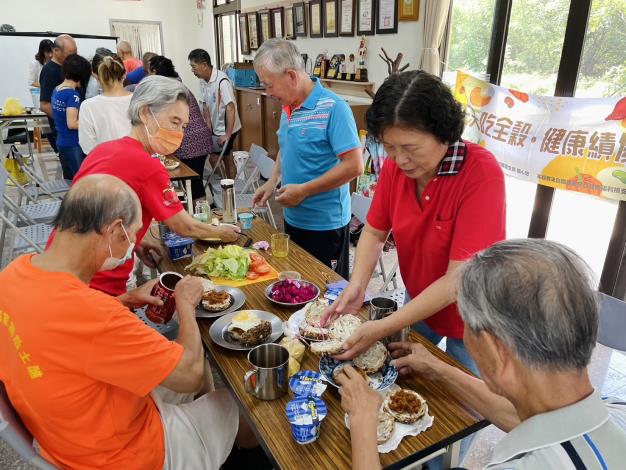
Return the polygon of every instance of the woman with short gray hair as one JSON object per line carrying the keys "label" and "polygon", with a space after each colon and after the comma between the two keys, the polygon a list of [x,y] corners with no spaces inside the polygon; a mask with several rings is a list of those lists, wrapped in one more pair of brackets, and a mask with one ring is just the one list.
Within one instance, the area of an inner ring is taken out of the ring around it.
{"label": "woman with short gray hair", "polygon": [[[118,177],[129,185],[137,194],[141,203],[143,227],[137,232],[135,252],[146,265],[154,268],[161,257],[160,245],[143,239],[153,219],[164,224],[179,235],[198,239],[217,238],[225,242],[237,240],[239,228],[231,225],[211,226],[193,219],[185,210],[170,182],[169,173],[158,158],[152,158],[157,154],[165,156],[173,154],[179,147],[183,138],[183,131],[189,122],[189,111],[186,88],[177,80],[161,76],[151,76],[144,79],[137,87],[130,102],[128,113],[132,125],[130,134],[122,138],[103,143],[96,147],[84,161],[74,181],[91,174],[107,174]],[[135,262],[132,258],[127,261],[121,260],[118,268],[96,274],[90,283],[91,287],[119,297],[127,306],[138,307],[149,303],[160,304],[161,300],[150,295],[152,283],[148,283],[145,289],[126,293],[126,284]]]}

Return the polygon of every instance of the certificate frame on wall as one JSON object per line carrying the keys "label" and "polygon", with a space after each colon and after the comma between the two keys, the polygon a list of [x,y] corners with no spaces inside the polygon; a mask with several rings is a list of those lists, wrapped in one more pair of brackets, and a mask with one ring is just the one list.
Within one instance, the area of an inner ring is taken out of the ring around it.
{"label": "certificate frame on wall", "polygon": [[375,34],[376,19],[377,1],[375,0],[357,0],[357,36],[367,35],[366,36]]}
{"label": "certificate frame on wall", "polygon": [[308,4],[303,2],[293,3],[293,11],[294,31],[295,37],[307,37],[308,27],[308,11]]}
{"label": "certificate frame on wall", "polygon": [[312,0],[309,2],[310,38],[319,38],[323,37],[322,21],[323,19],[323,6],[321,0]]}
{"label": "certificate frame on wall", "polygon": [[272,37],[271,34],[272,33],[270,19],[270,15],[269,10],[266,10],[257,12],[258,17],[259,37],[259,45],[263,45],[261,44]]}
{"label": "certificate frame on wall", "polygon": [[417,21],[419,18],[419,0],[398,0],[398,16],[400,21]]}
{"label": "certificate frame on wall", "polygon": [[355,30],[355,0],[339,0],[340,7],[339,8],[339,36],[354,36]]}
{"label": "certificate frame on wall", "polygon": [[295,39],[295,23],[293,13],[293,7],[289,7],[285,7],[284,12],[285,39]]}
{"label": "certificate frame on wall", "polygon": [[324,0],[324,6],[323,10],[324,14],[324,20],[323,25],[324,37],[338,37],[338,0]]}
{"label": "certificate frame on wall", "polygon": [[284,19],[284,11],[283,7],[279,7],[270,9],[270,15],[271,33],[272,37],[277,38],[282,38],[285,36]]}
{"label": "certificate frame on wall", "polygon": [[247,14],[247,20],[250,46],[250,50],[256,50],[260,47],[259,36],[259,29],[258,16],[256,12],[252,12]]}
{"label": "certificate frame on wall", "polygon": [[397,33],[398,29],[398,0],[378,0],[378,5],[376,17],[376,34],[390,34]]}
{"label": "certificate frame on wall", "polygon": [[249,33],[248,15],[244,13],[241,13],[238,15],[239,27],[240,45],[242,54],[250,54],[251,52]]}

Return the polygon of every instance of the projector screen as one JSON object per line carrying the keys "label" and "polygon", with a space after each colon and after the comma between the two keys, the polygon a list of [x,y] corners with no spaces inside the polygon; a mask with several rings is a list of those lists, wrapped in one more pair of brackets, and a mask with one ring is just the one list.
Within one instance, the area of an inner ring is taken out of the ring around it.
{"label": "projector screen", "polygon": [[[0,108],[4,105],[5,100],[10,97],[19,99],[23,106],[28,107],[33,106],[28,79],[28,68],[38,50],[39,42],[43,39],[49,39],[53,41],[58,33],[0,33],[0,56],[2,60],[2,71],[0,75]],[[77,52],[90,61],[98,47],[105,47],[115,52],[117,38],[108,36],[91,36],[69,33],[77,42]]]}

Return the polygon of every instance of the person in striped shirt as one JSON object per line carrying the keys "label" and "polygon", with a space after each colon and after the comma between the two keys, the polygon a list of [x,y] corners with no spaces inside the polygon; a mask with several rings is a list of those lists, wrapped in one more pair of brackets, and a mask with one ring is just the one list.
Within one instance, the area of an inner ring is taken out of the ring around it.
{"label": "person in striped shirt", "polygon": [[[482,380],[437,359],[418,343],[391,343],[393,363],[401,373],[416,373],[425,378],[443,383],[453,395],[497,426],[508,433],[495,447],[486,470],[590,469],[606,470],[626,468],[626,400],[608,399],[592,387],[587,370],[598,334],[598,301],[589,267],[570,248],[547,240],[525,239],[503,241],[477,254],[463,267],[458,284],[458,307],[466,326],[464,340],[481,373]],[[342,394],[362,403],[356,392],[362,389],[358,376],[344,381],[346,389]],[[368,431],[362,426],[351,435],[353,442],[367,441],[367,436],[354,436]],[[368,407],[352,407],[353,413],[365,413]]]}

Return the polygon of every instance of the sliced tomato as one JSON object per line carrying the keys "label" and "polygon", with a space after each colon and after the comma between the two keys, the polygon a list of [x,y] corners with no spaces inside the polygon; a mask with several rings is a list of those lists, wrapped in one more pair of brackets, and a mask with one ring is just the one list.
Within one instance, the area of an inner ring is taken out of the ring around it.
{"label": "sliced tomato", "polygon": [[256,271],[256,267],[260,266],[261,265],[266,264],[266,261],[263,259],[259,260],[253,260],[249,265],[249,270],[253,270]]}
{"label": "sliced tomato", "polygon": [[265,258],[262,256],[258,254],[253,254],[250,254],[250,258],[253,263],[256,262],[265,262]]}
{"label": "sliced tomato", "polygon": [[246,278],[250,280],[254,280],[258,278],[259,276],[256,272],[250,271],[246,273]]}
{"label": "sliced tomato", "polygon": [[265,264],[261,264],[255,267],[254,270],[257,274],[262,275],[269,273],[271,268],[270,267],[268,264],[264,263]]}

